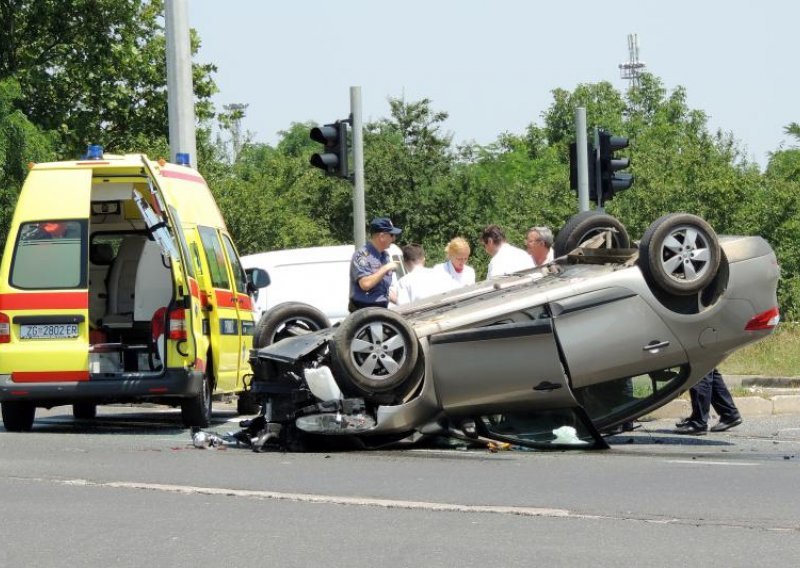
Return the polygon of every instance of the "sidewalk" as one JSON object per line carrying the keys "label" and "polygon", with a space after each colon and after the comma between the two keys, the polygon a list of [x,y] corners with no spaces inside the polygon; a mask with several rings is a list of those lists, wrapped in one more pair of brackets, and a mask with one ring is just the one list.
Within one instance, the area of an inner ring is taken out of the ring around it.
{"label": "sidewalk", "polygon": [[[752,395],[744,396],[740,394],[734,397],[735,403],[743,417],[753,417],[780,414],[800,414],[800,377],[768,377],[749,375],[722,375],[728,388],[739,390],[743,388],[751,391]],[[675,399],[647,416],[652,419],[681,418],[691,414],[691,408],[688,396]]]}

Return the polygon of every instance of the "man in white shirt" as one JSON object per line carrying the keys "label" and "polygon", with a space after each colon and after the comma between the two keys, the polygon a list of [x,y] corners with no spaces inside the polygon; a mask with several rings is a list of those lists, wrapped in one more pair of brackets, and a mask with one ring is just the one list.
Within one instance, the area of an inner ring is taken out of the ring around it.
{"label": "man in white shirt", "polygon": [[457,283],[443,271],[425,267],[425,253],[423,247],[417,244],[412,244],[402,247],[403,259],[407,274],[398,280],[397,287],[397,305],[401,306],[417,300],[451,290],[457,287]]}
{"label": "man in white shirt", "polygon": [[552,231],[547,226],[531,227],[526,234],[526,248],[537,267],[547,264],[554,260],[553,239]]}
{"label": "man in white shirt", "polygon": [[481,238],[485,251],[492,257],[488,267],[487,278],[508,274],[535,267],[533,260],[527,252],[508,243],[503,230],[497,225],[492,224],[487,226],[482,233]]}

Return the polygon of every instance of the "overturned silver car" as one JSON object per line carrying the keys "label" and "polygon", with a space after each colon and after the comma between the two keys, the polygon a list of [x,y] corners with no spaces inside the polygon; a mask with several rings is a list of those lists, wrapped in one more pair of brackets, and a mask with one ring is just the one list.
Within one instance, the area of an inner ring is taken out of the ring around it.
{"label": "overturned silver car", "polygon": [[259,321],[250,361],[254,371],[250,394],[263,403],[261,415],[248,424],[241,437],[259,451],[270,447],[297,450],[324,437],[345,436],[367,448],[434,434],[472,440],[495,441],[536,448],[607,448],[601,433],[652,411],[682,393],[736,349],[771,334],[779,319],[776,292],[780,269],[770,245],[760,237],[718,236],[703,219],[686,213],[668,214],[653,223],[635,248],[621,222],[604,213],[588,212],[574,216],[558,234],[555,261],[547,266],[489,280],[410,304],[395,312],[378,308],[359,310],[334,327],[328,327],[324,316],[312,307],[294,303],[276,307]]}

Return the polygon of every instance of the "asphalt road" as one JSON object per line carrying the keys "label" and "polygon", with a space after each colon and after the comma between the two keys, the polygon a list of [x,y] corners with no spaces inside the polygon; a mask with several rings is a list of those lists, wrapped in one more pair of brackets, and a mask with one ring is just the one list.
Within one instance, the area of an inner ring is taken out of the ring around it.
{"label": "asphalt road", "polygon": [[[78,424],[64,407],[38,414],[33,433],[0,435],[0,567],[39,566],[345,566],[520,566],[588,564],[594,566],[693,566],[703,562],[726,566],[794,566],[800,553],[800,416],[773,416],[749,421],[730,432],[689,438],[671,434],[671,421],[649,422],[633,433],[610,438],[611,451],[544,452],[446,448],[292,454],[252,452],[244,448],[194,449],[177,410],[135,407],[102,407],[96,421]],[[229,406],[216,412],[214,431],[236,430],[237,418]]]}

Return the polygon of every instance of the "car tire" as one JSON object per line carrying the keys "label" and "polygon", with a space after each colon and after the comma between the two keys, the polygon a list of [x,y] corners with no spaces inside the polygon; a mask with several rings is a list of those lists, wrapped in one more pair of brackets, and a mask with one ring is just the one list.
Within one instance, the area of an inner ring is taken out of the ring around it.
{"label": "car tire", "polygon": [[276,306],[264,313],[257,325],[254,334],[253,347],[261,348],[286,338],[330,327],[330,321],[321,311],[310,305],[298,302],[285,302]]}
{"label": "car tire", "polygon": [[682,296],[692,295],[706,288],[716,277],[721,263],[722,253],[717,235],[709,224],[698,216],[686,213],[674,213],[663,216],[650,225],[639,244],[639,265],[645,278],[653,285],[667,293]]}
{"label": "car tire", "polygon": [[213,382],[207,366],[203,376],[201,391],[195,395],[182,401],[181,406],[181,415],[184,426],[189,427],[205,428],[209,426],[211,422],[212,408],[212,400]]}
{"label": "car tire", "polygon": [[588,239],[608,229],[612,229],[611,248],[630,249],[630,239],[627,231],[623,224],[613,216],[596,211],[585,211],[572,216],[558,233],[554,241],[554,253],[556,257],[562,256],[567,254],[579,246]]}
{"label": "car tire", "polygon": [[78,420],[91,420],[95,418],[97,413],[97,405],[90,403],[73,403],[73,417]]}
{"label": "car tire", "polygon": [[401,400],[416,384],[414,372],[419,354],[418,340],[410,326],[399,314],[384,308],[364,308],[353,313],[341,323],[332,340],[331,357],[335,375],[343,392],[373,400],[377,398],[388,401]]}
{"label": "car tire", "polygon": [[27,432],[31,431],[34,421],[36,408],[33,403],[26,401],[6,401],[1,404],[3,424],[7,432]]}

